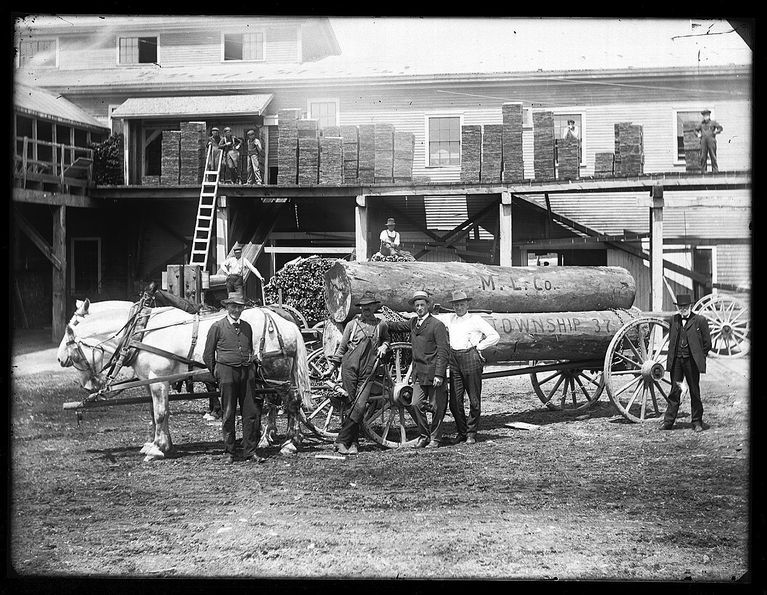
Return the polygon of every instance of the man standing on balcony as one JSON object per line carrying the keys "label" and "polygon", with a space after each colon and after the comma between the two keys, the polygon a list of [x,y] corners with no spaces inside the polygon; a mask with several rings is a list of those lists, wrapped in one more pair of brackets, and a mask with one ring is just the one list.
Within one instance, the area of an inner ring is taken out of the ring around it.
{"label": "man standing on balcony", "polygon": [[[221,140],[220,129],[214,126],[211,130],[211,134],[208,139],[207,144],[208,147],[213,147],[211,154],[211,160],[208,166],[211,171],[214,170],[215,165],[218,161],[221,150],[219,147]],[[221,171],[221,166],[218,171]],[[223,165],[223,161],[222,163],[219,165]]]}
{"label": "man standing on balcony", "polygon": [[224,153],[223,158],[225,167],[224,172],[224,181],[236,184],[241,184],[241,180],[239,172],[240,156],[239,150],[242,144],[242,139],[233,135],[230,127],[225,127],[223,136],[220,141],[219,146]]}
{"label": "man standing on balcony", "polygon": [[250,185],[254,184],[261,185],[263,184],[260,168],[260,163],[263,150],[261,142],[253,128],[246,132],[247,138],[247,169],[248,175],[246,183]]}
{"label": "man standing on balcony", "polygon": [[706,172],[708,159],[710,155],[712,173],[718,173],[717,150],[717,146],[716,135],[722,132],[723,128],[719,123],[710,119],[711,110],[705,109],[700,112],[704,119],[700,123],[696,125],[696,135],[700,138],[701,160],[701,172]]}
{"label": "man standing on balcony", "polygon": [[222,265],[222,269],[227,276],[226,281],[227,292],[244,291],[244,267],[249,268],[259,279],[263,281],[261,274],[251,262],[242,253],[242,244],[237,241],[233,247],[233,255],[226,258]]}

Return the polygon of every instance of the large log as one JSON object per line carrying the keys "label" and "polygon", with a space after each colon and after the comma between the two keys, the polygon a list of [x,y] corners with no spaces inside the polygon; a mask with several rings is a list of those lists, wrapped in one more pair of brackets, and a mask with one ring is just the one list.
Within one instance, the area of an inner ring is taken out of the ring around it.
{"label": "large log", "polygon": [[367,292],[372,292],[388,307],[396,311],[408,311],[413,310],[408,301],[416,290],[425,290],[431,294],[434,302],[447,306],[452,291],[461,289],[474,299],[470,304],[472,309],[500,312],[560,312],[608,310],[614,308],[627,308],[633,305],[636,289],[634,279],[628,271],[620,267],[503,267],[461,262],[437,263],[411,262],[350,262],[338,260],[325,274],[325,303],[331,318],[338,322],[345,322],[360,310],[353,306]]}

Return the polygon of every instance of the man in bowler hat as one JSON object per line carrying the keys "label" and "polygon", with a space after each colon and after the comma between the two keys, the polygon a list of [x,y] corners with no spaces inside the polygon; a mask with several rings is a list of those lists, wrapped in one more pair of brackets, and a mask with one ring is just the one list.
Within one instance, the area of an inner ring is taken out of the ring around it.
{"label": "man in bowler hat", "polygon": [[701,315],[692,313],[692,302],[690,294],[678,294],[676,300],[678,313],[669,320],[670,327],[667,366],[671,373],[672,387],[668,396],[668,403],[661,429],[671,430],[678,414],[682,390],[681,384],[683,379],[687,381],[691,403],[691,415],[692,425],[695,432],[703,431],[702,419],[703,413],[699,382],[701,373],[706,373],[706,358],[711,348],[710,332],[707,319]]}

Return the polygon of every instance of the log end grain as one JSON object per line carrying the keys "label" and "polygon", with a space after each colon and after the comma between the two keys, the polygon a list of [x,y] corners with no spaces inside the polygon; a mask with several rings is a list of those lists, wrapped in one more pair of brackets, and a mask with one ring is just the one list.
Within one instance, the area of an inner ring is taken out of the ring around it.
{"label": "log end grain", "polygon": [[331,320],[342,324],[347,318],[352,306],[351,301],[351,282],[348,277],[346,267],[344,261],[336,261],[325,274],[325,283],[324,287],[326,306]]}

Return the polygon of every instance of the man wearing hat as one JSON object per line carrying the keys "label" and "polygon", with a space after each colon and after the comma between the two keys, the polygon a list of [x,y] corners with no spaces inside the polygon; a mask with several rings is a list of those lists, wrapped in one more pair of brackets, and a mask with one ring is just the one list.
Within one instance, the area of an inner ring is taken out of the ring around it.
{"label": "man wearing hat", "polygon": [[571,119],[567,119],[567,126],[563,132],[562,137],[565,140],[578,140],[579,138],[575,120]]}
{"label": "man wearing hat", "polygon": [[255,399],[255,368],[253,364],[253,334],[251,325],[240,318],[246,305],[242,292],[229,292],[228,298],[220,302],[226,307],[227,315],[214,323],[208,331],[203,358],[204,363],[218,382],[223,408],[223,418],[224,464],[232,464],[235,456],[235,418],[238,402],[242,417],[242,444],[244,460],[251,462],[262,462],[255,452],[259,441],[263,399]]}
{"label": "man wearing hat", "polygon": [[340,365],[342,385],[352,404],[352,408],[343,423],[335,443],[335,449],[342,454],[358,454],[359,428],[373,384],[372,380],[376,359],[380,360],[388,350],[390,339],[389,327],[387,321],[378,319],[375,314],[381,303],[372,293],[368,292],[355,304],[362,312],[346,324],[341,340],[334,354],[329,359],[330,367],[324,376],[330,377]]}
{"label": "man wearing hat", "polygon": [[707,172],[707,162],[710,155],[712,171],[714,173],[718,172],[718,166],[716,153],[717,147],[716,135],[722,132],[723,128],[718,122],[710,119],[711,110],[705,109],[700,112],[704,119],[695,126],[696,135],[700,138],[701,160],[701,172]]}
{"label": "man wearing hat", "polygon": [[244,267],[248,267],[263,283],[263,278],[259,271],[250,262],[242,253],[243,246],[240,242],[236,242],[232,249],[232,255],[226,258],[221,266],[222,269],[227,276],[226,281],[227,292],[231,292],[237,290],[244,291]]}
{"label": "man wearing hat", "polygon": [[695,432],[703,431],[702,419],[703,413],[699,382],[701,373],[706,373],[706,357],[711,348],[710,332],[707,319],[701,315],[691,313],[692,300],[690,294],[678,294],[676,301],[678,313],[669,319],[670,323],[667,368],[671,373],[672,387],[668,396],[668,404],[661,427],[665,430],[671,430],[678,413],[682,390],[681,384],[683,379],[687,382],[690,396],[692,425]]}
{"label": "man wearing hat", "polygon": [[[478,314],[468,312],[470,297],[463,291],[453,291],[450,301],[455,312],[442,318],[448,330],[450,347],[450,411],[455,421],[457,433],[456,442],[475,443],[481,411],[482,374],[485,358],[482,353],[486,349],[498,343],[500,339],[499,333],[484,319]],[[469,416],[467,421],[464,406],[464,397],[467,392],[469,399]]]}
{"label": "man wearing hat", "polygon": [[400,234],[394,230],[396,223],[394,218],[387,218],[386,228],[380,233],[380,247],[379,252],[384,256],[389,256],[396,253],[400,246],[401,242]]}
{"label": "man wearing hat", "polygon": [[[215,165],[218,161],[221,150],[219,146],[221,139],[219,128],[213,127],[211,130],[211,134],[208,139],[207,144],[208,147],[213,147],[211,153],[211,161],[208,165],[209,170],[214,170]],[[223,161],[219,164],[220,166],[219,172],[223,169]]]}
{"label": "man wearing hat", "polygon": [[223,151],[224,175],[224,180],[234,184],[241,184],[241,180],[239,171],[240,159],[239,151],[242,144],[242,139],[233,135],[230,127],[225,127],[219,145],[220,149]]}
{"label": "man wearing hat", "polygon": [[[431,298],[427,292],[418,290],[408,302],[414,307],[416,315],[406,322],[389,322],[389,331],[394,332],[410,331],[414,381],[411,412],[418,427],[419,435],[415,448],[423,448],[431,443],[433,447],[439,446],[442,434],[442,423],[447,407],[447,398],[445,382],[449,350],[447,331],[444,324],[438,319],[430,314]],[[427,403],[433,413],[431,425],[429,425],[426,413]]]}
{"label": "man wearing hat", "polygon": [[261,142],[254,129],[249,129],[246,134],[247,160],[247,184],[251,185],[255,184],[259,185],[263,185],[260,167],[260,163],[263,150]]}

